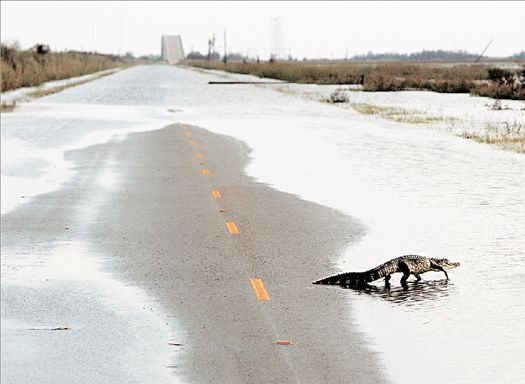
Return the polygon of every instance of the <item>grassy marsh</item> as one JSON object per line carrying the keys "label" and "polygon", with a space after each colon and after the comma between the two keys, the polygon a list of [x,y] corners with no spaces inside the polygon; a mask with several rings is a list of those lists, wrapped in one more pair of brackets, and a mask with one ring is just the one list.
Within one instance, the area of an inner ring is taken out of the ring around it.
{"label": "grassy marsh", "polygon": [[1,73],[1,92],[24,87],[38,86],[46,82],[80,76],[105,70],[118,67],[125,65],[124,61],[116,56],[82,52],[54,52],[38,53],[31,50],[22,50],[2,44],[1,47],[1,59],[0,63]]}
{"label": "grassy marsh", "polygon": [[517,80],[492,79],[491,74],[493,69],[490,65],[480,64],[469,64],[459,63],[454,65],[446,66],[435,63],[411,63],[401,62],[379,63],[346,62],[326,63],[296,62],[231,62],[226,64],[220,61],[188,60],[184,64],[200,68],[219,70],[235,73],[247,74],[297,83],[330,84],[361,84],[364,91],[394,91],[416,89],[421,89],[445,93],[470,93],[493,97],[525,100],[525,70],[509,72]]}

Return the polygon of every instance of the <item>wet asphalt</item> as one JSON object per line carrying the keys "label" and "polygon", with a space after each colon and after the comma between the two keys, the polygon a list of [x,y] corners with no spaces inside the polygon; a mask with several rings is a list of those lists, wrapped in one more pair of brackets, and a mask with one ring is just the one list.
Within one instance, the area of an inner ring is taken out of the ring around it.
{"label": "wet asphalt", "polygon": [[[144,289],[173,321],[166,323],[173,327],[166,344],[170,343],[172,363],[163,368],[177,381],[193,383],[383,383],[387,381],[377,354],[370,349],[368,340],[356,327],[347,291],[341,288],[313,286],[312,281],[337,272],[336,263],[341,251],[364,234],[360,223],[339,212],[276,190],[246,175],[243,170],[249,161],[249,148],[237,140],[195,127],[177,124],[155,131],[130,134],[123,140],[69,152],[66,157],[75,164],[76,180],[82,180],[84,187],[96,178],[102,164],[110,162],[112,169],[117,169],[119,182],[109,195],[97,200],[96,219],[82,225],[82,215],[67,215],[69,211],[92,203],[90,188],[76,188],[77,194],[52,193],[35,200],[3,218],[3,247],[38,237],[51,243],[63,240],[66,219],[67,228],[78,235],[107,260],[105,268],[127,283]],[[87,342],[75,352],[79,357],[96,355],[97,343]],[[252,285],[254,278],[260,279],[265,287],[256,292]],[[99,337],[111,340],[111,331]],[[104,377],[94,376],[93,382],[102,382]],[[290,341],[289,345],[274,344],[281,340]],[[112,360],[105,360],[110,370]],[[35,232],[28,236],[27,227]]]}

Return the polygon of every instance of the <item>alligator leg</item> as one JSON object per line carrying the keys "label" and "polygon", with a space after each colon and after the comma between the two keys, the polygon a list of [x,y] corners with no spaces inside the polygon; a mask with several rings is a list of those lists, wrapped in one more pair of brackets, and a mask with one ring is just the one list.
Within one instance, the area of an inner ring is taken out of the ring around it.
{"label": "alligator leg", "polygon": [[421,281],[421,277],[420,274],[416,273],[412,274],[414,275],[418,282]]}
{"label": "alligator leg", "polygon": [[445,275],[447,280],[449,280],[448,274],[447,273],[445,269],[438,265],[436,267],[443,272],[444,272]]}
{"label": "alligator leg", "polygon": [[387,275],[386,277],[385,275],[385,290],[389,290],[390,288],[390,284],[389,282],[391,278],[391,275]]}
{"label": "alligator leg", "polygon": [[439,265],[435,263],[432,263],[432,268],[439,270],[443,272],[444,272],[445,275],[447,280],[449,280],[448,274],[447,273],[445,269]]}
{"label": "alligator leg", "polygon": [[406,285],[407,280],[409,277],[411,273],[410,268],[406,263],[401,261],[399,264],[399,268],[402,273],[403,273],[403,277],[401,279],[401,284]]}

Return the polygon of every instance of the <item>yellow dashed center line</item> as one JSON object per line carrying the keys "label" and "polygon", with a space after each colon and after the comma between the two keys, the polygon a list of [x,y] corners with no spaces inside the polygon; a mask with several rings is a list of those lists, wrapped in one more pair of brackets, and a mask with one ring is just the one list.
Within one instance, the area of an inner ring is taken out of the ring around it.
{"label": "yellow dashed center line", "polygon": [[198,159],[202,159],[203,157],[204,156],[200,153],[195,153],[195,157]]}
{"label": "yellow dashed center line", "polygon": [[212,196],[217,199],[221,198],[222,197],[219,190],[212,190]]}
{"label": "yellow dashed center line", "polygon": [[209,169],[203,169],[202,172],[204,175],[210,176],[210,172]]}
{"label": "yellow dashed center line", "polygon": [[197,145],[197,141],[193,140],[192,141],[191,139],[190,144],[193,146]]}
{"label": "yellow dashed center line", "polygon": [[254,278],[250,280],[250,282],[255,293],[257,300],[262,300],[266,301],[271,299],[261,279],[257,278]]}
{"label": "yellow dashed center line", "polygon": [[239,234],[239,230],[234,222],[226,222],[226,225],[230,234]]}
{"label": "yellow dashed center line", "polygon": [[291,345],[293,344],[291,340],[279,340],[274,342],[271,344],[280,345]]}

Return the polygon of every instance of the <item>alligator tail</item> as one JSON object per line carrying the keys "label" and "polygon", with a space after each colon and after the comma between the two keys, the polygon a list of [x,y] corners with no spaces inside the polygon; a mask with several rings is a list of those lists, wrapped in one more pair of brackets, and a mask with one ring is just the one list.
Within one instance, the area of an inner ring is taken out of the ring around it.
{"label": "alligator tail", "polygon": [[349,273],[344,273],[332,276],[313,282],[313,284],[332,285],[339,285],[347,287],[352,287],[360,285],[365,283],[365,276],[363,272],[347,272]]}
{"label": "alligator tail", "polygon": [[314,282],[313,284],[336,285],[340,285],[344,287],[348,287],[357,288],[365,286],[369,283],[377,280],[391,274],[399,271],[398,264],[398,260],[395,259],[364,272],[350,272],[328,277]]}

